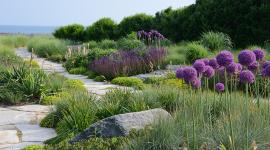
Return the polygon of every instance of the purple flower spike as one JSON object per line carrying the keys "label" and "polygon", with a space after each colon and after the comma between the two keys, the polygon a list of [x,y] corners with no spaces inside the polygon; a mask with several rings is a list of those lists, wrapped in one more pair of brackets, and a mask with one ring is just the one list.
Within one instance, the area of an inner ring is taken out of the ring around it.
{"label": "purple flower spike", "polygon": [[255,61],[256,61],[256,56],[252,51],[248,50],[244,50],[240,52],[238,56],[239,63],[245,66],[249,66],[250,65]]}
{"label": "purple flower spike", "polygon": [[232,63],[226,67],[226,70],[228,74],[236,74],[238,70],[238,65],[237,64],[233,62],[234,63]]}
{"label": "purple flower spike", "polygon": [[219,64],[217,62],[216,58],[212,58],[214,59],[210,59],[209,62],[209,66],[213,67],[214,69],[218,69],[219,68]]}
{"label": "purple flower spike", "polygon": [[265,61],[262,65],[262,67],[263,69],[270,65],[270,61]]}
{"label": "purple flower spike", "polygon": [[226,66],[232,63],[234,59],[233,55],[230,51],[226,50],[221,51],[219,54],[218,54],[216,58],[219,65],[222,66]]}
{"label": "purple flower spike", "polygon": [[192,67],[185,67],[183,71],[183,77],[185,81],[185,82],[189,83],[195,79],[197,78],[197,73],[196,69],[195,69]]}
{"label": "purple flower spike", "polygon": [[248,70],[252,71],[256,71],[259,66],[259,63],[256,61],[254,62],[250,65],[248,66]]}
{"label": "purple flower spike", "polygon": [[253,83],[255,81],[255,77],[253,73],[252,72],[248,70],[245,70],[241,72],[239,76],[240,80],[240,82],[245,83]]}
{"label": "purple flower spike", "polygon": [[205,72],[202,74],[207,78],[212,78],[213,77],[215,73],[214,69],[210,66],[206,66],[205,68]]}
{"label": "purple flower spike", "polygon": [[193,65],[193,66],[197,71],[199,74],[204,72],[205,70],[205,63],[201,60],[196,60],[194,64]]}
{"label": "purple flower spike", "polygon": [[192,87],[195,89],[199,89],[201,86],[201,80],[197,78],[195,79],[191,82]]}
{"label": "purple flower spike", "polygon": [[176,71],[176,77],[180,79],[183,79],[184,77],[184,73],[183,75],[184,68],[178,68]]}
{"label": "purple flower spike", "polygon": [[263,60],[263,59],[265,56],[265,52],[264,51],[260,49],[257,49],[252,52],[254,53],[256,57],[256,60],[260,61],[258,60]]}
{"label": "purple flower spike", "polygon": [[218,92],[222,92],[226,89],[225,88],[223,83],[217,83],[215,86],[216,91]]}
{"label": "purple flower spike", "polygon": [[262,75],[262,76],[266,77],[270,77],[270,65],[267,66],[267,67],[263,69],[261,73]]}

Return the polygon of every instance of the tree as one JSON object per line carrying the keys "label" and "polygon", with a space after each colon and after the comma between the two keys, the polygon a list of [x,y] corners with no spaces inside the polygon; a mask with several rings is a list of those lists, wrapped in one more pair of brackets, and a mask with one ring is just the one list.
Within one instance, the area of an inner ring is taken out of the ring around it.
{"label": "tree", "polygon": [[70,25],[64,26],[57,29],[53,34],[56,38],[72,40],[73,41],[82,41],[84,40],[84,36],[85,32],[84,31],[84,26],[82,25],[76,24],[72,24]]}
{"label": "tree", "polygon": [[104,39],[115,39],[116,37],[115,32],[117,25],[112,19],[108,18],[103,18],[91,25],[92,26],[87,27],[86,32],[86,39],[89,40],[93,40],[100,41]]}
{"label": "tree", "polygon": [[121,37],[125,36],[133,32],[136,32],[140,30],[149,30],[153,29],[153,21],[154,17],[143,13],[141,14],[135,14],[137,15],[127,17],[122,20],[118,26],[118,36]]}

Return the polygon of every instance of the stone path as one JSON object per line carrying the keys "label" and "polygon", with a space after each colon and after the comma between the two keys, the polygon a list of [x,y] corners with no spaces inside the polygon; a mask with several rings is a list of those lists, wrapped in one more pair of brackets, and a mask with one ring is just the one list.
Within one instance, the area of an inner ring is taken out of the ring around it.
{"label": "stone path", "polygon": [[[123,87],[111,84],[104,82],[97,82],[91,79],[87,79],[87,76],[81,75],[77,75],[69,74],[66,70],[61,64],[49,61],[43,58],[40,58],[35,55],[33,55],[34,60],[35,60],[44,71],[50,73],[55,72],[60,74],[64,76],[69,79],[74,79],[81,80],[84,84],[84,85],[89,92],[98,95],[103,95],[112,88],[123,88]],[[31,53],[25,48],[20,48],[16,50],[16,54],[26,60],[31,58]]]}
{"label": "stone path", "polygon": [[30,105],[26,105],[24,106],[1,107],[0,108],[0,150],[19,150],[24,147],[28,145],[42,145],[45,140],[55,137],[56,135],[55,130],[47,128],[43,128],[38,125],[41,119],[45,117],[52,109],[52,106]]}

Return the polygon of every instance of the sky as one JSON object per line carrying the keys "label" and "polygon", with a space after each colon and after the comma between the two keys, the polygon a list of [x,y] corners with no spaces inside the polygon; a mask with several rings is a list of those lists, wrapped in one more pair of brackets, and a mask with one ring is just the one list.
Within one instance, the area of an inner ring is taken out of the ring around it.
{"label": "sky", "polygon": [[156,12],[169,7],[177,8],[189,5],[196,2],[194,0],[1,0],[0,5],[0,25],[23,25],[46,26],[58,26],[75,23],[79,23],[85,25],[89,25],[103,17],[109,17],[118,22],[126,16],[132,15],[138,13],[142,13],[150,14],[154,15]]}

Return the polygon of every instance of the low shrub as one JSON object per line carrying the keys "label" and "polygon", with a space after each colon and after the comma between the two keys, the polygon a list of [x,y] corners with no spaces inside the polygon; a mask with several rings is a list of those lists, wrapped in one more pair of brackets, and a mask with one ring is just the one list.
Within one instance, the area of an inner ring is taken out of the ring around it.
{"label": "low shrub", "polygon": [[98,47],[98,43],[95,41],[90,41],[86,43],[87,49],[93,49]]}
{"label": "low shrub", "polygon": [[100,75],[98,77],[97,75],[94,79],[94,81],[98,82],[102,82],[106,81],[106,78],[104,76]]}
{"label": "low shrub", "polygon": [[135,39],[122,38],[117,41],[117,45],[118,49],[123,50],[129,51],[130,50],[139,50],[146,49],[146,47],[144,43],[139,40]]}
{"label": "low shrub", "polygon": [[69,80],[65,80],[63,84],[63,88],[66,89],[72,89],[70,90],[75,89],[76,89],[80,91],[81,90],[82,91],[86,91],[86,87],[85,89],[84,84],[82,81],[73,79],[67,79]]}
{"label": "low shrub", "polygon": [[232,47],[232,43],[231,39],[228,35],[221,32],[215,32],[209,31],[211,32],[206,32],[202,34],[200,41],[202,44],[203,45],[211,51],[215,51],[227,49],[231,49]]}
{"label": "low shrub", "polygon": [[66,97],[70,95],[69,94],[68,92],[60,92],[53,95],[47,96],[46,96],[41,99],[41,103],[45,105],[51,105],[55,104],[60,101],[62,97]]}
{"label": "low shrub", "polygon": [[98,43],[98,47],[102,49],[116,49],[117,47],[117,42],[113,40],[109,40],[105,39],[106,40],[102,40],[102,41]]}
{"label": "low shrub", "polygon": [[170,86],[178,88],[180,88],[180,89],[185,87],[185,84],[183,80],[177,79],[167,79],[163,81],[162,84],[166,86]]}
{"label": "low shrub", "polygon": [[73,68],[68,71],[70,74],[85,74],[87,71],[88,70],[84,67],[80,67],[76,68]]}
{"label": "low shrub", "polygon": [[89,79],[93,79],[98,76],[98,74],[94,72],[89,70],[89,72],[88,70],[85,74]]}
{"label": "low shrub", "polygon": [[88,60],[87,56],[78,54],[79,55],[73,55],[67,59],[64,65],[64,66],[68,71],[72,69],[73,68],[85,67],[86,68],[88,64]]}
{"label": "low shrub", "polygon": [[207,57],[208,53],[208,52],[205,47],[204,47],[201,45],[194,42],[192,43],[187,44],[186,49],[186,59],[189,63],[193,63],[195,60],[200,59],[206,57]]}
{"label": "low shrub", "polygon": [[165,80],[167,78],[163,77],[148,77],[150,78],[146,78],[144,81],[145,84],[158,84]]}
{"label": "low shrub", "polygon": [[186,43],[180,43],[182,44],[169,46],[167,47],[168,51],[168,54],[166,58],[166,64],[176,65],[183,64],[187,61],[186,58],[186,52],[187,48],[186,47]]}
{"label": "low shrub", "polygon": [[43,145],[30,145],[26,147],[21,150],[44,150],[45,149]]}
{"label": "low shrub", "polygon": [[144,85],[142,80],[138,78],[132,77],[116,77],[118,78],[114,78],[111,82],[113,84],[124,86],[131,87],[133,87],[137,89],[143,89]]}
{"label": "low shrub", "polygon": [[24,61],[25,65],[26,65],[33,68],[39,68],[40,67],[38,63],[34,60],[29,61],[31,60],[26,60]]}
{"label": "low shrub", "polygon": [[63,55],[64,54],[54,54],[50,56],[48,56],[48,58],[49,60],[57,62],[61,62],[65,61],[65,59]]}

